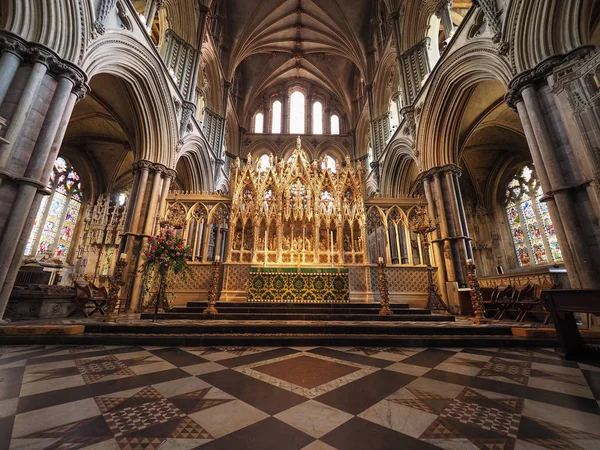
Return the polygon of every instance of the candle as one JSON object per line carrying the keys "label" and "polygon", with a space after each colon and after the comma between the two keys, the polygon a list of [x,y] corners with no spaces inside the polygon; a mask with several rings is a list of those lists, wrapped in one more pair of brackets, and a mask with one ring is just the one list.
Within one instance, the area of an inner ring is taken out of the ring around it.
{"label": "candle", "polygon": [[121,253],[120,256],[120,260],[126,260],[127,258],[127,254],[125,253]]}
{"label": "candle", "polygon": [[383,262],[383,257],[380,256],[378,259],[378,261],[381,265]]}
{"label": "candle", "polygon": [[215,262],[219,262],[220,260],[220,255],[216,255],[215,258]]}
{"label": "candle", "polygon": [[466,260],[467,265],[471,265],[473,261],[473,260],[469,258],[469,259]]}
{"label": "candle", "polygon": [[333,265],[334,257],[334,235],[333,231],[330,231],[330,235],[331,251],[331,261]]}

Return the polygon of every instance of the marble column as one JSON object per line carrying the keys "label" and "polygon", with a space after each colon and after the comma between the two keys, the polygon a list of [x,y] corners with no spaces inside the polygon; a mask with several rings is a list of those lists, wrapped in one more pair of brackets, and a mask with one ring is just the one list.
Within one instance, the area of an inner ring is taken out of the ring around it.
{"label": "marble column", "polygon": [[[600,198],[600,183],[598,177],[600,162],[590,158],[590,149],[594,143],[588,140],[587,132],[597,133],[598,122],[594,125],[595,131],[582,126],[575,120],[585,107],[576,102],[585,103],[587,97],[586,92],[575,92],[582,87],[581,79],[585,79],[585,71],[592,72],[600,61],[597,49],[586,45],[564,55],[556,55],[547,59],[534,68],[519,75],[511,81],[506,99],[507,103],[519,113],[535,167],[544,193],[542,200],[547,204],[568,272],[571,288],[600,288]],[[590,105],[598,114],[600,108],[596,105]]]}
{"label": "marble column", "polygon": [[467,259],[473,257],[471,241],[466,223],[466,216],[458,182],[460,170],[457,166],[451,164],[433,168],[421,174],[420,178],[428,207],[428,216],[438,223],[438,228],[433,234],[431,241],[433,245],[433,253],[438,269],[438,278],[443,296],[452,307],[456,301],[455,293],[457,288],[466,287],[466,277],[463,269]]}
{"label": "marble column", "polygon": [[140,237],[140,248],[135,261],[135,268],[133,276],[133,284],[131,294],[131,300],[129,304],[129,311],[141,310],[143,273],[141,272],[143,261],[143,254],[146,250],[148,246],[148,238],[152,235],[152,231],[154,226],[158,203],[160,197],[162,180],[162,176],[167,168],[159,164],[156,164],[151,167],[152,173],[152,185],[148,200],[148,204],[145,215],[142,233]]}
{"label": "marble column", "polygon": [[27,42],[15,35],[0,30],[0,67],[7,71],[0,73],[0,115],[9,122],[0,150],[0,262],[0,319],[3,315],[22,260],[22,255],[42,199],[48,192],[46,187],[75,103],[87,93],[86,76],[77,66],[61,59],[49,49],[38,44]]}
{"label": "marble column", "polygon": [[164,219],[165,217],[167,205],[167,200],[170,188],[172,182],[175,178],[177,173],[174,169],[168,169],[163,172],[164,181],[163,181],[161,194],[156,222],[155,223],[155,232],[160,220]]}

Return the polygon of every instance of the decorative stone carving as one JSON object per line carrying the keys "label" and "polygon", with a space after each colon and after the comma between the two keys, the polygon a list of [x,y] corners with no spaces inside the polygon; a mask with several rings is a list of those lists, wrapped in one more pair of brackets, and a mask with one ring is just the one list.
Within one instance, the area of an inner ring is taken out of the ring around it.
{"label": "decorative stone carving", "polygon": [[502,21],[501,19],[502,9],[499,8],[497,0],[473,0],[473,5],[481,7],[484,13],[485,20],[492,33],[492,41],[498,45],[498,53],[501,55],[507,55],[510,46],[509,43],[502,40]]}
{"label": "decorative stone carving", "polygon": [[521,94],[523,90],[529,86],[534,85],[541,82],[545,82],[552,72],[560,66],[574,61],[578,59],[583,59],[593,51],[595,50],[595,46],[582,46],[566,54],[554,55],[544,60],[532,69],[523,72],[515,77],[509,84],[508,92],[505,96],[505,101],[512,109],[516,110],[517,103],[522,100]]}
{"label": "decorative stone carving", "polygon": [[120,0],[118,0],[116,6],[117,10],[117,14],[122,23],[124,28],[128,31],[132,31],[132,23],[127,14],[127,10],[125,4]]}
{"label": "decorative stone carving", "polygon": [[110,12],[115,6],[117,0],[100,0],[97,10],[96,19],[94,23],[94,27],[99,34],[105,34],[105,22]]}

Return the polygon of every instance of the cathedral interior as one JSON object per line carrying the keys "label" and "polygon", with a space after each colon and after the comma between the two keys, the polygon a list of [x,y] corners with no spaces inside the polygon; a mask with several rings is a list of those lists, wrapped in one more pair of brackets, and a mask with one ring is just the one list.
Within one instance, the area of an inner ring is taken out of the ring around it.
{"label": "cathedral interior", "polygon": [[600,0],[0,0],[0,449],[399,449],[592,449],[600,445],[600,121]]}

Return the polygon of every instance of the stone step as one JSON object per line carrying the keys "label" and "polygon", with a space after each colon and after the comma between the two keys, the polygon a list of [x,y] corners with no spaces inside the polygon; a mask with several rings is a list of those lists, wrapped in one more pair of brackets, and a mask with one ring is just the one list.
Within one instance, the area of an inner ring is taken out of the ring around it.
{"label": "stone step", "polygon": [[[349,302],[339,303],[326,302],[320,303],[316,303],[272,302],[217,302],[217,308],[224,306],[253,308],[258,307],[280,307],[297,308],[312,307],[310,308],[341,309],[350,307],[353,308],[378,309],[382,306],[378,302],[360,303],[353,303]],[[187,307],[207,307],[207,301],[191,301],[187,303]],[[410,308],[408,303],[393,303],[389,305],[393,309],[401,308],[406,309]]]}
{"label": "stone step", "polygon": [[[378,315],[381,308],[379,306],[372,308],[355,308],[350,306],[343,308],[317,308],[310,306],[297,307],[281,306],[275,306],[271,307],[263,306],[231,306],[227,304],[216,304],[217,308],[220,314],[224,313],[231,314],[243,313],[264,314],[274,313],[281,314],[359,314]],[[409,315],[419,314],[420,315],[428,315],[432,312],[426,309],[412,308],[391,308],[394,314]],[[174,307],[168,312],[173,313],[202,313],[206,307],[187,306],[189,307]]]}
{"label": "stone step", "polygon": [[539,348],[556,347],[560,344],[556,339],[540,338],[526,338],[509,335],[423,335],[389,335],[383,334],[371,335],[349,334],[345,335],[327,334],[288,334],[284,335],[274,334],[217,334],[205,335],[137,333],[126,334],[105,332],[74,335],[0,336],[0,345],[133,345],[172,346],[301,346],[333,346],[400,347],[444,347],[449,348],[466,347]]}
{"label": "stone step", "polygon": [[[232,320],[259,320],[288,321],[292,320],[301,321],[356,321],[381,322],[414,321],[443,322],[451,322],[455,321],[454,316],[446,315],[434,315],[429,312],[426,314],[396,314],[392,315],[362,314],[324,313],[307,314],[295,313],[233,313],[221,312],[216,315],[205,315],[201,312],[176,312],[160,313],[156,318],[162,320]],[[152,319],[155,315],[152,313],[141,313],[141,319]]]}
{"label": "stone step", "polygon": [[458,335],[481,336],[492,335],[508,336],[512,335],[510,327],[490,326],[464,326],[454,323],[422,324],[384,323],[380,322],[366,323],[326,323],[312,322],[266,323],[262,321],[237,322],[223,323],[221,321],[192,323],[168,323],[158,320],[153,322],[131,324],[109,323],[86,324],[85,333],[153,334],[159,335],[168,334],[177,334],[194,336],[199,335],[225,334],[238,335],[244,334],[253,335],[295,334],[360,335],[421,335],[454,336]]}

